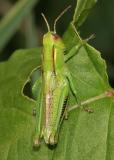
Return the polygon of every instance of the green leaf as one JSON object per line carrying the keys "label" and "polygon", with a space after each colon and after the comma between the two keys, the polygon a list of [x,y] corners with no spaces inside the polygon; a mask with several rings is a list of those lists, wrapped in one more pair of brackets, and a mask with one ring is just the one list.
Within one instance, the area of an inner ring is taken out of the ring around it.
{"label": "green leaf", "polygon": [[0,24],[0,49],[1,51],[14,33],[15,33],[19,26],[25,16],[27,16],[27,14],[31,12],[32,9],[39,0],[21,0],[17,2],[1,21]]}
{"label": "green leaf", "polygon": [[[83,109],[79,109],[72,111],[69,115],[68,121],[64,121],[61,132],[60,136],[59,143],[54,154],[53,158],[62,160],[66,159],[70,160],[74,159],[83,160],[99,160],[97,159],[104,160],[109,160],[113,159],[114,154],[113,149],[114,151],[114,134],[113,130],[114,120],[113,116],[114,108],[114,101],[109,98],[104,98],[91,103],[85,107],[92,109],[94,112],[90,114],[86,112],[85,113]],[[68,65],[74,79],[74,83],[77,91],[77,96],[81,102],[86,100],[92,97],[97,96],[101,94],[110,89],[106,72],[106,66],[105,62],[101,57],[99,52],[89,45],[86,45],[80,49],[79,53],[70,60],[67,65]],[[72,105],[75,104],[71,95],[70,102]]]}
{"label": "green leaf", "polygon": [[66,45],[67,50],[69,51],[72,47],[78,43],[79,39],[76,35],[77,34],[73,32],[75,32],[72,27],[73,24],[76,27],[77,31],[82,24],[83,24],[87,17],[89,13],[97,1],[98,0],[77,0],[77,4],[74,12],[73,19],[65,33],[63,37],[63,39]]}
{"label": "green leaf", "polygon": [[73,23],[77,25],[75,26],[78,27],[82,25],[82,24],[86,19],[90,11],[93,7],[97,1],[98,0],[77,0],[77,4],[74,15],[73,19]]}
{"label": "green leaf", "polygon": [[[32,111],[35,106],[35,102],[31,99],[23,95],[23,94],[22,90],[24,85],[29,79],[30,72],[36,67],[38,67],[40,63],[40,58],[39,58],[41,51],[41,50],[37,48],[38,49],[22,50],[16,51],[10,59],[6,62],[0,63],[0,82],[1,86],[0,93],[0,159],[5,160],[18,160],[16,159],[25,160],[34,160],[38,158],[39,157],[43,157],[43,160],[47,160],[47,154],[52,153],[51,152],[47,147],[43,146],[40,152],[37,152],[33,151],[32,144],[32,138],[34,133],[35,127],[35,119],[32,114]],[[46,157],[44,154],[43,156],[45,150]]]}
{"label": "green leaf", "polygon": [[[26,50],[22,50],[15,52],[11,58],[6,62],[0,63],[0,81],[1,85],[0,96],[0,137],[0,157],[4,160],[15,160],[19,159],[24,160],[33,160],[38,159],[42,160],[53,159],[58,159],[62,160],[69,159],[69,160],[76,159],[80,160],[84,159],[89,160],[91,159],[98,160],[96,159],[105,160],[107,155],[113,158],[113,141],[114,137],[113,130],[114,122],[113,118],[114,106],[112,99],[106,98],[96,101],[90,104],[86,107],[93,109],[94,113],[90,114],[81,109],[77,109],[69,113],[69,119],[63,123],[60,134],[59,142],[57,146],[54,150],[51,150],[46,146],[43,143],[41,147],[38,151],[32,150],[32,138],[34,133],[35,125],[35,119],[32,115],[32,110],[35,106],[35,102],[21,94],[23,86],[27,80],[32,70],[40,64],[40,60],[39,56],[41,52],[37,47],[36,49]],[[105,62],[101,58],[99,52],[90,46],[86,45],[80,49],[80,52],[69,61],[68,65],[74,79],[74,83],[77,90],[77,95],[81,102],[82,101],[98,95],[105,92],[106,90],[110,89],[107,78]],[[71,96],[70,100],[70,104],[75,104],[73,96]],[[110,149],[110,152],[107,151]]]}

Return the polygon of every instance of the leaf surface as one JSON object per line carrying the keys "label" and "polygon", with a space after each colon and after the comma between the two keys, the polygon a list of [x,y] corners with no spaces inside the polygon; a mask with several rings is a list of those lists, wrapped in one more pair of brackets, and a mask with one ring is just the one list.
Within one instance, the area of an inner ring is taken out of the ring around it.
{"label": "leaf surface", "polygon": [[16,31],[19,27],[21,22],[22,22],[23,18],[27,16],[31,11],[32,9],[38,1],[39,0],[21,0],[23,1],[18,1],[11,9],[3,18],[0,23],[0,50],[2,50],[7,43],[11,37]]}

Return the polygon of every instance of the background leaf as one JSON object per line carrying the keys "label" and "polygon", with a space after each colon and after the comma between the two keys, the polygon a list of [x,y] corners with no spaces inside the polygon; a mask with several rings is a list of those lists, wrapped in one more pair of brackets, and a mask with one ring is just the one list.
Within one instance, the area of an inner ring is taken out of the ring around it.
{"label": "background leaf", "polygon": [[[84,160],[82,159],[91,160],[89,159],[95,160],[99,159],[104,160],[110,155],[110,159],[113,159],[113,148],[111,148],[113,141],[114,136],[111,130],[114,130],[111,127],[110,123],[113,124],[112,115],[114,103],[111,99],[107,98],[104,98],[104,99],[96,101],[97,102],[92,103],[84,107],[90,108],[94,110],[94,114],[89,114],[80,109],[75,111],[72,111],[72,113],[70,113],[68,121],[64,121],[64,126],[63,124],[62,129],[58,146],[56,149],[54,156],[55,159],[62,159],[60,160],[67,159],[73,159]],[[87,45],[86,47],[81,48],[80,52],[74,57],[69,61],[68,65],[72,74],[74,78],[74,82],[77,92],[78,100],[79,98],[81,102],[82,101],[100,94],[104,92],[110,88],[108,82],[106,71],[106,67],[105,62],[101,59],[100,54],[98,51],[91,47],[92,46]],[[73,98],[70,98],[70,102],[73,106]],[[109,149],[109,147],[111,151],[111,155]],[[110,140],[110,144],[108,143]],[[61,157],[60,155],[61,152]]]}
{"label": "background leaf", "polygon": [[77,0],[77,5],[74,15],[73,19],[73,23],[77,24],[76,25],[76,27],[77,27],[81,26],[83,22],[84,22],[88,15],[90,11],[93,7],[97,1],[98,0],[88,0],[90,1],[86,0],[82,1],[84,0]]}
{"label": "background leaf", "polygon": [[32,139],[35,127],[35,119],[32,114],[32,111],[35,106],[35,102],[29,98],[28,98],[21,94],[24,84],[29,78],[27,79],[30,73],[33,69],[34,68],[40,64],[40,60],[39,56],[41,52],[38,48],[36,49],[26,50],[22,50],[15,52],[11,58],[6,62],[1,63],[0,66],[0,82],[1,86],[0,93],[0,142],[0,158],[3,160],[16,160],[18,159],[25,160],[27,159],[34,160],[39,157],[43,157],[44,160],[48,159],[47,158],[47,156],[43,155],[45,150],[45,154],[52,151],[48,151],[47,147],[42,147],[43,151],[39,152],[37,152],[33,151],[32,144]]}
{"label": "background leaf", "polygon": [[25,16],[30,12],[31,12],[32,9],[35,5],[37,1],[38,3],[38,0],[22,0],[18,1],[15,5],[7,14],[1,21],[0,24],[0,50],[4,49],[3,48],[9,40],[12,35],[13,34],[14,34],[17,29]]}

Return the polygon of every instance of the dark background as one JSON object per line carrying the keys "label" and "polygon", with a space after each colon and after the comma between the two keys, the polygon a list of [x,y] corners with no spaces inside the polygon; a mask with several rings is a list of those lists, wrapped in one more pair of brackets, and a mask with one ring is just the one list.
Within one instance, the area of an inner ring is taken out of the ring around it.
{"label": "dark background", "polygon": [[[7,60],[16,49],[37,47],[42,45],[42,37],[43,35],[47,30],[45,23],[41,16],[41,12],[43,12],[46,16],[52,29],[53,29],[53,22],[54,20],[61,11],[66,7],[71,4],[72,8],[63,16],[57,24],[57,30],[58,34],[62,35],[67,27],[72,17],[73,12],[76,4],[76,0],[69,0],[65,1],[57,0],[58,1],[52,0],[41,0],[34,8],[31,14],[24,18],[21,23],[19,28],[1,52],[0,55],[0,61]],[[114,88],[114,42],[114,0],[98,0],[98,2],[90,13],[87,20],[86,21],[81,28],[81,36],[83,39],[88,38],[91,34],[95,34],[95,38],[89,42],[89,43],[101,52],[102,57],[106,60],[108,73],[110,82],[110,83]],[[15,4],[18,1],[14,0],[0,0],[0,18],[2,19]]]}

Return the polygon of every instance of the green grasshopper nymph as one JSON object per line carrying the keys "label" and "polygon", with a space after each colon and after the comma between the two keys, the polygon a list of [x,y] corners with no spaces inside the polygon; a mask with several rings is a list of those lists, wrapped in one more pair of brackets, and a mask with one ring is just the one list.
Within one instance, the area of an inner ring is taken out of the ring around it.
{"label": "green grasshopper nymph", "polygon": [[[58,136],[61,124],[62,121],[67,113],[67,100],[69,95],[69,91],[71,88],[71,90],[75,97],[76,97],[76,92],[75,88],[73,84],[72,77],[69,70],[68,69],[65,62],[76,53],[76,45],[75,48],[75,52],[72,50],[68,53],[66,58],[64,54],[65,49],[65,45],[60,37],[56,33],[56,24],[58,20],[70,7],[69,5],[60,15],[59,15],[55,21],[54,26],[54,31],[50,31],[50,28],[48,23],[43,13],[42,15],[47,25],[48,31],[44,36],[43,38],[43,42],[42,63],[42,74],[41,78],[36,81],[32,89],[33,94],[36,98],[37,99],[36,104],[36,130],[34,138],[34,146],[36,147],[40,145],[41,139],[44,139],[45,143],[49,145],[53,145],[57,144],[58,140]],[[78,52],[81,46],[77,46],[77,52]]]}

